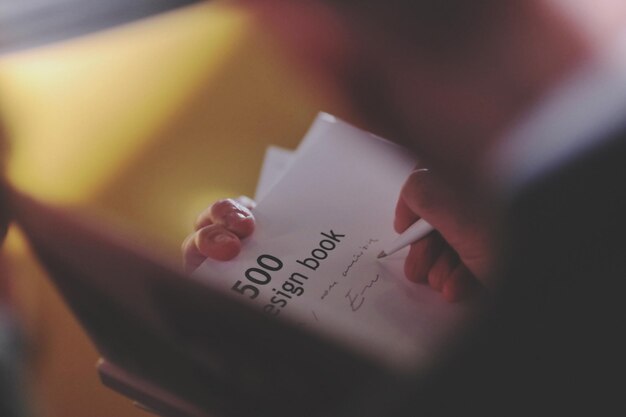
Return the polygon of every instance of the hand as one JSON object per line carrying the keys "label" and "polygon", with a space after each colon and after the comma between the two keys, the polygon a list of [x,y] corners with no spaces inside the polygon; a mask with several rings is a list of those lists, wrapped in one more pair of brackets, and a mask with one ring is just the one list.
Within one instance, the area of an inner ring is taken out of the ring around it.
{"label": "hand", "polygon": [[441,292],[447,301],[457,301],[465,298],[482,284],[485,284],[491,265],[490,235],[488,226],[481,215],[473,207],[460,199],[459,194],[454,192],[427,169],[417,169],[409,177],[403,187],[396,208],[394,227],[399,234],[421,217],[430,222],[437,231],[412,245],[405,262],[405,274],[412,282],[426,282],[434,289]]}
{"label": "hand", "polygon": [[256,204],[253,200],[244,196],[234,199],[228,199],[220,200],[214,203],[200,214],[195,225],[195,231],[186,238],[182,244],[183,264],[185,272],[192,272],[207,258],[223,261],[232,259],[238,255],[241,249],[241,240],[251,235],[255,227],[255,220],[251,211]]}

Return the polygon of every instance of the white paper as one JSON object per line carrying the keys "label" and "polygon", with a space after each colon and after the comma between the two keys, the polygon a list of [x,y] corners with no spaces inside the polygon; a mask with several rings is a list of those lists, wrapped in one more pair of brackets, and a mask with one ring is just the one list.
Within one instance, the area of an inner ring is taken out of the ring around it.
{"label": "white paper", "polygon": [[396,202],[402,185],[416,163],[407,150],[326,115],[321,115],[315,122],[285,172],[254,210],[257,226],[254,235],[245,242],[243,250],[236,260],[225,262],[208,260],[194,273],[203,281],[231,296],[247,300],[259,307],[259,314],[275,315],[299,323],[313,331],[341,342],[379,362],[400,370],[420,365],[436,350],[446,334],[463,313],[464,306],[447,303],[428,286],[410,283],[404,278],[403,263],[407,249],[379,261],[375,256],[397,236],[392,227]]}
{"label": "white paper", "polygon": [[267,148],[256,188],[254,199],[259,202],[263,199],[280,179],[287,170],[294,157],[294,151],[273,145],[272,145]]}

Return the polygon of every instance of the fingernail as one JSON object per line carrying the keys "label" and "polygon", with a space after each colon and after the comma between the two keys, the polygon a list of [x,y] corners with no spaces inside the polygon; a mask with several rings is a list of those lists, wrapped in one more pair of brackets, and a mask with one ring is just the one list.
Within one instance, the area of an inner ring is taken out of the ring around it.
{"label": "fingernail", "polygon": [[218,233],[212,237],[212,241],[216,243],[225,243],[234,241],[236,239],[231,235],[222,233]]}
{"label": "fingernail", "polygon": [[227,227],[232,227],[236,225],[242,221],[250,217],[241,212],[236,211],[226,215],[224,220]]}

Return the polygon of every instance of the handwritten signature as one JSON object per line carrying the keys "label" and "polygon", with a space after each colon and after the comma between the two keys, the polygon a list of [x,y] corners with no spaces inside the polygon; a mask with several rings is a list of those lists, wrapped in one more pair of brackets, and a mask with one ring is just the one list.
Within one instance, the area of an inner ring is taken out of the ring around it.
{"label": "handwritten signature", "polygon": [[315,321],[319,322],[319,320],[314,310],[311,311],[311,312],[313,316],[315,319]]}
{"label": "handwritten signature", "polygon": [[369,248],[372,243],[374,243],[378,242],[378,239],[369,239],[369,240],[365,245],[358,247],[362,250],[358,253],[353,255],[352,260],[352,261],[346,268],[343,272],[342,275],[347,278],[348,273],[350,270],[359,260],[365,253]]}
{"label": "handwritten signature", "polygon": [[328,288],[324,292],[322,296],[321,297],[322,300],[326,298],[329,294],[333,287],[337,285],[338,284],[335,280],[332,284],[330,284]]}
{"label": "handwritten signature", "polygon": [[352,293],[353,288],[349,289],[345,296],[349,301],[350,306],[353,312],[358,311],[363,305],[366,300],[365,294],[368,290],[372,288],[377,281],[379,281],[380,276],[381,275],[377,274],[375,279],[371,280],[369,284],[364,287],[360,292],[361,293],[353,294]]}

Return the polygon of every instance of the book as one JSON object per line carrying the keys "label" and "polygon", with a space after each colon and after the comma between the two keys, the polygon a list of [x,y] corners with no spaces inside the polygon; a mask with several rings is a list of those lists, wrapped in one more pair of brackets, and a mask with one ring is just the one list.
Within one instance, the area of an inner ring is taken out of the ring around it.
{"label": "book", "polygon": [[207,259],[194,273],[195,278],[230,297],[247,300],[261,312],[273,317],[284,315],[299,326],[341,342],[386,367],[412,372],[427,362],[458,321],[466,316],[467,304],[449,304],[438,293],[427,286],[411,283],[404,277],[403,264],[409,248],[382,261],[376,255],[397,236],[393,229],[394,210],[402,185],[415,166],[415,158],[406,149],[348,124],[329,114],[321,113],[314,122],[295,153],[288,160],[284,151],[270,148],[267,155],[272,163],[261,172],[257,205],[254,210],[257,225],[256,232],[246,241],[241,253],[232,261],[224,262]]}
{"label": "book", "polygon": [[406,150],[342,122],[329,115],[321,114],[295,153],[284,157],[282,169],[268,179],[255,214],[259,227],[236,261],[221,263],[206,261],[192,278],[135,243],[131,237],[76,213],[42,204],[4,184],[3,193],[12,217],[21,227],[42,264],[101,355],[98,368],[103,384],[138,402],[141,407],[164,416],[200,416],[375,415],[395,387],[426,374],[436,361],[437,353],[467,316],[468,306],[447,304],[430,288],[409,283],[401,276],[402,252],[383,263],[374,260],[377,246],[392,238],[393,207],[404,178],[410,171],[414,160]]}

